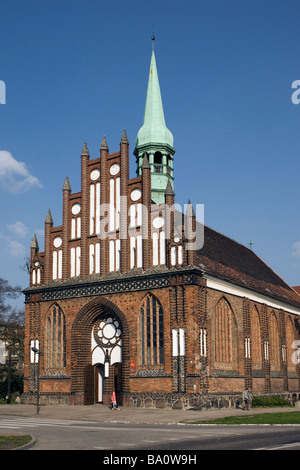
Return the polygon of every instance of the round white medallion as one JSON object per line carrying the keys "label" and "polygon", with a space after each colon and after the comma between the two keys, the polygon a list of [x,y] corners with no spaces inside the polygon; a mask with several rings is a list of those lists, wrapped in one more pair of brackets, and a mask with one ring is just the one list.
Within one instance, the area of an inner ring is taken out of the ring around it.
{"label": "round white medallion", "polygon": [[57,237],[53,240],[53,244],[55,248],[59,248],[62,244],[62,239],[61,237]]}
{"label": "round white medallion", "polygon": [[120,169],[120,165],[118,164],[113,164],[110,169],[110,174],[113,176],[117,175],[119,173]]}
{"label": "round white medallion", "polygon": [[80,212],[81,208],[80,204],[75,204],[73,205],[71,210],[73,215],[77,215]]}
{"label": "round white medallion", "polygon": [[160,216],[158,216],[153,219],[153,227],[157,229],[161,228],[164,224],[164,218]]}
{"label": "round white medallion", "polygon": [[100,174],[100,173],[99,169],[95,169],[91,172],[90,176],[91,180],[95,181],[96,180],[99,178]]}
{"label": "round white medallion", "polygon": [[136,201],[140,199],[142,194],[140,189],[134,189],[131,193],[131,199],[132,201]]}

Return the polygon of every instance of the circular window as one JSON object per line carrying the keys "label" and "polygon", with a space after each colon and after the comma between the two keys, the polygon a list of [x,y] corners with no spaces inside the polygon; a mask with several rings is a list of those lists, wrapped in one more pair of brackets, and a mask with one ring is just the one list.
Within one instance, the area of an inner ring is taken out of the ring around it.
{"label": "circular window", "polygon": [[56,237],[55,239],[54,237],[53,244],[55,248],[59,248],[62,244],[62,238],[60,237]]}
{"label": "circular window", "polygon": [[90,176],[91,180],[95,181],[96,180],[100,177],[100,173],[99,169],[95,169],[91,172]]}
{"label": "circular window", "polygon": [[80,212],[81,208],[80,204],[75,204],[73,205],[71,210],[73,215],[77,215]]}
{"label": "circular window", "polygon": [[94,331],[94,336],[97,342],[100,346],[107,347],[111,347],[116,345],[120,340],[121,334],[121,330],[119,322],[115,318],[110,317],[101,320],[99,324]]}
{"label": "circular window", "polygon": [[132,201],[136,201],[140,199],[142,195],[142,194],[140,189],[134,189],[131,193],[131,199]]}
{"label": "circular window", "polygon": [[120,169],[120,165],[118,164],[113,164],[110,169],[110,174],[113,176],[117,175],[119,173]]}
{"label": "circular window", "polygon": [[160,216],[158,216],[153,219],[153,227],[157,229],[161,228],[164,224],[164,218]]}

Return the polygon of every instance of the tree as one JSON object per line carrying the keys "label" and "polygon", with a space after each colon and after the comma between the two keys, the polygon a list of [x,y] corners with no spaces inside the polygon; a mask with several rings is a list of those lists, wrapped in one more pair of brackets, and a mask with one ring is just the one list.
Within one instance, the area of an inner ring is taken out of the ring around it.
{"label": "tree", "polygon": [[15,355],[19,356],[19,361],[23,364],[24,354],[24,311],[11,306],[7,302],[8,299],[17,299],[21,293],[21,289],[19,286],[13,287],[9,284],[7,280],[0,278],[0,339],[5,342],[7,350],[13,350]]}
{"label": "tree", "polygon": [[0,277],[0,323],[5,323],[11,320],[16,320],[20,321],[21,317],[22,317],[21,312],[16,311],[12,306],[6,303],[8,299],[17,299],[19,295],[20,295],[22,291],[20,286],[13,287],[9,285],[8,281]]}
{"label": "tree", "polygon": [[[0,396],[4,394],[10,397],[11,392],[17,392],[22,393],[22,385],[23,379],[22,372],[24,361],[24,311],[11,306],[7,301],[17,299],[21,293],[21,289],[19,286],[13,287],[9,284],[7,280],[0,278],[0,340],[4,342],[6,351],[9,359],[7,364],[3,365],[0,370]],[[12,364],[12,356],[14,360]]]}

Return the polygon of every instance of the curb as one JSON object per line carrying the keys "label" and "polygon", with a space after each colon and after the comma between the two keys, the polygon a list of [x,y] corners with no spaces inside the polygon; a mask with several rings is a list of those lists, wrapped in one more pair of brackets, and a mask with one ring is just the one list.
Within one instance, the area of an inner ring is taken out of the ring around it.
{"label": "curb", "polygon": [[21,446],[20,446],[10,449],[11,451],[20,450],[26,450],[32,447],[36,444],[36,438],[34,436],[30,435],[31,439],[31,441]]}

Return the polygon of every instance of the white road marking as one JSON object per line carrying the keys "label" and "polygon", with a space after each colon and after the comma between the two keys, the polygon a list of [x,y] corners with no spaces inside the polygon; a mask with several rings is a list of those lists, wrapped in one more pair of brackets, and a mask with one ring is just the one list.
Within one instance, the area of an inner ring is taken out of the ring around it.
{"label": "white road marking", "polygon": [[257,448],[253,450],[274,450],[285,449],[293,447],[300,447],[300,442],[296,442],[292,443],[282,444],[281,446],[271,447],[267,447]]}

